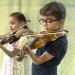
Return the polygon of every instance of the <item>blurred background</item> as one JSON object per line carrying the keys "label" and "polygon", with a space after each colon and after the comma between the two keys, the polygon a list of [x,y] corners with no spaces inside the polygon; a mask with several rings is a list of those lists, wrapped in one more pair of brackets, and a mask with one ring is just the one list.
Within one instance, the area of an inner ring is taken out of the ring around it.
{"label": "blurred background", "polygon": [[[9,32],[8,18],[9,14],[17,11],[22,12],[26,17],[26,18],[31,20],[31,21],[28,25],[29,28],[34,31],[40,31],[41,29],[40,30],[39,17],[40,19],[39,14],[39,9],[47,3],[51,1],[54,1],[52,0],[0,0],[0,35],[4,35],[5,33]],[[61,2],[65,5],[66,9],[66,15],[67,13],[66,17],[65,24],[64,28],[68,30],[69,31],[68,35],[68,39],[69,43],[67,53],[65,57],[61,63],[58,67],[58,75],[75,75],[75,41],[74,43],[75,39],[74,37],[75,37],[74,29],[75,31],[75,25],[74,27],[75,23],[74,24],[75,20],[75,0],[56,0],[60,2]],[[24,64],[25,68],[25,75],[31,75],[31,62],[32,62],[30,58],[28,56],[27,61],[25,58],[25,66]],[[3,57],[4,53],[0,48],[0,71],[2,66],[3,61]]]}

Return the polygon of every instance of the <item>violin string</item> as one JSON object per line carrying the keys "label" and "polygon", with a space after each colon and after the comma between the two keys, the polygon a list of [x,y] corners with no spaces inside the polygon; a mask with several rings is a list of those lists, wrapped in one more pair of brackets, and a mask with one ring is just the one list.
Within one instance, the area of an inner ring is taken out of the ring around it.
{"label": "violin string", "polygon": [[52,32],[44,34],[39,33],[37,34],[28,33],[21,35],[24,36],[28,36],[33,37],[46,35],[55,34],[62,34],[60,33],[64,34],[68,34],[67,33],[66,31],[63,31],[59,32],[54,32],[56,33]]}

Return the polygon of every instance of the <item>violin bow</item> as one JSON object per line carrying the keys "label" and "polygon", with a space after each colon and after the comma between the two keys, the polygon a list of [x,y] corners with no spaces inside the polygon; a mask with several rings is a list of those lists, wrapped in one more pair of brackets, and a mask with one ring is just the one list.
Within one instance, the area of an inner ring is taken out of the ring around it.
{"label": "violin bow", "polygon": [[6,35],[11,35],[15,33],[17,31],[25,26],[26,26],[27,23],[31,21],[29,20],[28,20],[24,23],[25,24],[19,27],[15,30],[7,33],[5,35],[1,35],[0,38],[1,39],[4,37],[8,36]]}
{"label": "violin bow", "polygon": [[53,31],[49,33],[26,33],[21,35],[24,36],[28,36],[33,37],[46,35],[55,34],[62,34],[60,33],[65,34],[69,33],[68,32],[67,30],[63,30],[61,31],[53,32]]}

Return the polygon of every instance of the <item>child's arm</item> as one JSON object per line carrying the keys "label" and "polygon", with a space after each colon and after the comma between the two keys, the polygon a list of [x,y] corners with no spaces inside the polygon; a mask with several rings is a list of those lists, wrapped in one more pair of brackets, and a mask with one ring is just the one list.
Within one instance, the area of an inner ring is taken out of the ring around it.
{"label": "child's arm", "polygon": [[1,44],[0,47],[9,57],[13,57],[17,55],[18,55],[19,51],[19,49],[14,49],[14,51],[10,51],[3,46]]}

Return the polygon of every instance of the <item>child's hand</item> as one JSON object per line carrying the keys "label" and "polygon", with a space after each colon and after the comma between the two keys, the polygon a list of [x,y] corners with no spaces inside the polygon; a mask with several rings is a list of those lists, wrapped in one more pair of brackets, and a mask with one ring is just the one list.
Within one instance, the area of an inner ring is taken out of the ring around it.
{"label": "child's hand", "polygon": [[23,58],[26,58],[27,56],[27,50],[26,52],[27,46],[25,49],[25,44],[19,52],[17,60],[19,61],[19,62],[23,60]]}
{"label": "child's hand", "polygon": [[25,44],[22,49],[23,50],[26,52],[27,51],[31,50],[28,44]]}

